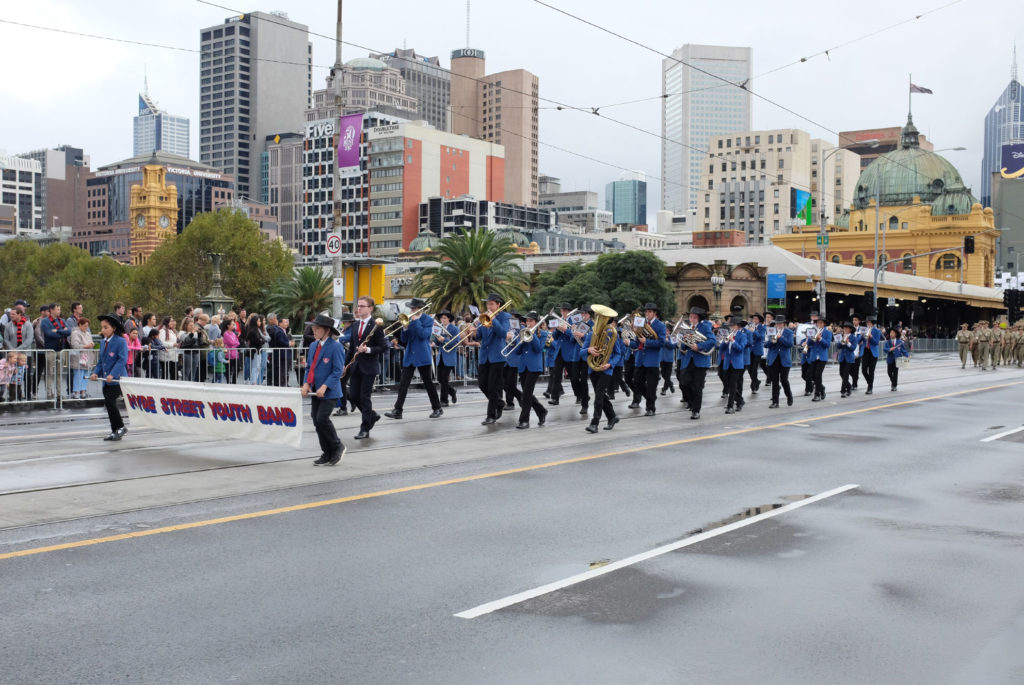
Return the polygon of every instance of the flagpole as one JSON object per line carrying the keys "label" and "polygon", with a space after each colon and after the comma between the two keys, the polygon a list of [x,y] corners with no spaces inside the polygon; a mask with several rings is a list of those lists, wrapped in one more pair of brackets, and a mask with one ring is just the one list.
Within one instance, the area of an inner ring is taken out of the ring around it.
{"label": "flagpole", "polygon": [[912,74],[908,74],[908,119],[912,114]]}

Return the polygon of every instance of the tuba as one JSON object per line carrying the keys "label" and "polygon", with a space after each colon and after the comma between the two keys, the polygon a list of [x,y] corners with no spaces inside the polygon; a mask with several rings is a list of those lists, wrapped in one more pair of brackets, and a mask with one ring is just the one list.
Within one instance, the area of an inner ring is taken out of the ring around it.
{"label": "tuba", "polygon": [[596,304],[591,306],[596,319],[591,338],[591,346],[598,350],[598,355],[588,355],[587,364],[592,371],[599,372],[608,361],[614,351],[618,336],[617,330],[608,327],[608,323],[617,316],[617,312],[606,306]]}

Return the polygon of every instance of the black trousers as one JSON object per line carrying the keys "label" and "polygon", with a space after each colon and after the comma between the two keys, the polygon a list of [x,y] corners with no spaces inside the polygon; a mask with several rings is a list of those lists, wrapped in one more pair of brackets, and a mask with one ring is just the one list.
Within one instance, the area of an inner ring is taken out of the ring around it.
{"label": "black trousers", "polygon": [[362,372],[356,363],[350,367],[348,389],[350,401],[361,413],[360,431],[369,432],[374,422],[375,413],[372,406],[372,390],[376,374],[367,374]]}
{"label": "black trousers", "polygon": [[704,387],[706,378],[707,368],[698,368],[692,364],[682,370],[682,376],[680,380],[680,386],[691,412],[701,412]]}
{"label": "black trousers", "polygon": [[772,386],[772,402],[778,404],[780,395],[780,385],[785,394],[787,400],[792,400],[793,397],[789,381],[789,377],[790,367],[784,366],[780,360],[776,358],[775,362],[768,367],[768,373],[769,381]]}
{"label": "black trousers", "polygon": [[745,404],[742,396],[743,384],[743,380],[745,369],[741,367],[739,368],[731,368],[725,371],[729,389],[728,407],[733,407],[740,408]]}
{"label": "black trousers", "polygon": [[330,418],[331,413],[338,400],[321,398],[311,394],[312,419],[323,455],[330,457],[342,450],[342,443],[338,436],[334,425]]}
{"label": "black trousers", "polygon": [[121,396],[121,390],[119,385],[115,384],[104,384],[102,387],[104,402],[104,406],[107,411],[112,433],[124,427],[124,423],[117,406],[117,401]]}
{"label": "black trousers", "polygon": [[851,365],[850,369],[851,383],[851,388],[857,388],[861,368],[862,358],[860,357],[855,357],[854,361]]}
{"label": "black trousers", "polygon": [[435,410],[440,408],[440,403],[437,392],[434,385],[432,375],[432,367],[428,365],[417,367],[411,366],[402,366],[397,399],[393,408],[397,411],[402,411],[409,387],[415,373],[418,372],[421,380],[424,384],[432,409]]}
{"label": "black trousers", "polygon": [[813,366],[812,362],[808,361],[808,362],[801,364],[801,375],[805,384],[805,393],[811,393],[814,389]]}
{"label": "black trousers", "polygon": [[504,364],[498,362],[478,363],[478,384],[482,393],[488,398],[487,418],[499,419],[504,407],[503,391]]}
{"label": "black trousers", "polygon": [[845,393],[849,393],[852,388],[850,381],[851,370],[856,366],[853,362],[840,361],[839,366],[839,370],[841,381],[841,392]]}
{"label": "black trousers", "polygon": [[542,419],[547,415],[547,411],[543,406],[536,398],[534,393],[537,380],[540,376],[540,372],[532,371],[524,371],[519,374],[519,382],[521,386],[520,403],[521,409],[519,417],[519,423],[528,423],[531,410],[535,413],[538,419]]}
{"label": "black trousers", "polygon": [[730,390],[730,388],[727,371],[720,361],[717,371],[717,374],[723,386],[723,396],[728,397]]}
{"label": "black trousers", "polygon": [[601,372],[592,372],[590,375],[590,381],[593,386],[594,395],[593,416],[590,424],[597,425],[600,421],[600,419],[603,413],[605,418],[610,421],[615,418],[615,412],[611,402],[608,397],[608,391],[611,384],[612,375]]}
{"label": "black trousers", "polygon": [[640,397],[635,386],[635,359],[632,355],[624,362],[623,373],[623,379],[625,384],[629,389],[632,394],[634,402],[638,402]]}
{"label": "black trousers", "polygon": [[590,397],[589,388],[587,381],[587,376],[589,369],[585,358],[572,363],[570,370],[572,385],[577,398],[581,400],[584,407],[589,406]]}
{"label": "black trousers", "polygon": [[896,363],[887,363],[887,371],[890,382],[892,388],[896,388],[898,383],[898,376],[899,370]]}
{"label": "black trousers", "polygon": [[660,367],[649,367],[637,366],[635,369],[634,382],[634,386],[639,394],[645,401],[645,409],[649,411],[655,411],[658,383],[660,375]]}
{"label": "black trousers", "polygon": [[750,364],[747,369],[751,382],[750,387],[752,391],[756,391],[760,387],[761,383],[758,377],[758,371],[761,365],[762,356],[751,354],[751,359]]}
{"label": "black trousers", "polygon": [[869,390],[873,389],[873,385],[875,372],[875,368],[877,363],[877,358],[871,355],[871,353],[866,351],[862,359],[862,373],[868,389]]}
{"label": "black trousers", "polygon": [[624,367],[622,366],[616,366],[613,370],[611,383],[610,384],[609,395],[611,396],[620,389],[624,391],[630,389],[623,379]]}
{"label": "black trousers", "polygon": [[564,393],[564,389],[562,383],[567,363],[562,358],[560,352],[556,353],[554,366],[551,367],[548,388],[550,399],[555,400],[559,399]]}
{"label": "black trousers", "polygon": [[814,390],[815,396],[825,398],[825,390],[823,380],[823,374],[827,362],[819,360],[812,363],[813,374]]}
{"label": "black trousers", "polygon": [[518,367],[506,364],[504,369],[503,382],[503,390],[506,405],[514,404],[515,400],[521,399],[522,394],[518,387],[519,377]]}
{"label": "black trousers", "polygon": [[448,366],[438,360],[437,367],[437,372],[440,389],[440,401],[447,402],[450,397],[455,397],[451,388],[449,380],[454,367]]}
{"label": "black trousers", "polygon": [[666,390],[671,384],[673,361],[662,361],[660,364],[660,374],[662,381],[662,388]]}

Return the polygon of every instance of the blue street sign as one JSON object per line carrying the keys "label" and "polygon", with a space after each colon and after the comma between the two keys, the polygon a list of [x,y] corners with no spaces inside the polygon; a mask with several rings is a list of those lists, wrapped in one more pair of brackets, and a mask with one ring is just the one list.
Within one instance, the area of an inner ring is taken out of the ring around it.
{"label": "blue street sign", "polygon": [[766,295],[768,299],[786,299],[787,275],[784,273],[769,273],[767,276],[767,291]]}

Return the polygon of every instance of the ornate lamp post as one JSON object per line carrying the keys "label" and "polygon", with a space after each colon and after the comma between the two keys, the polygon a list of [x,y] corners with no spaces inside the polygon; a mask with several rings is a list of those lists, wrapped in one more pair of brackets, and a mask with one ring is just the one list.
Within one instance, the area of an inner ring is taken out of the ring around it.
{"label": "ornate lamp post", "polygon": [[211,315],[230,310],[233,304],[233,299],[225,294],[222,288],[221,279],[222,279],[220,265],[223,253],[207,253],[213,262],[212,284],[209,293],[204,297],[200,303],[204,311],[208,311]]}
{"label": "ornate lamp post", "polygon": [[727,274],[729,270],[726,260],[719,259],[714,261],[712,274],[710,278],[715,298],[715,309],[714,316],[721,319],[721,297]]}

